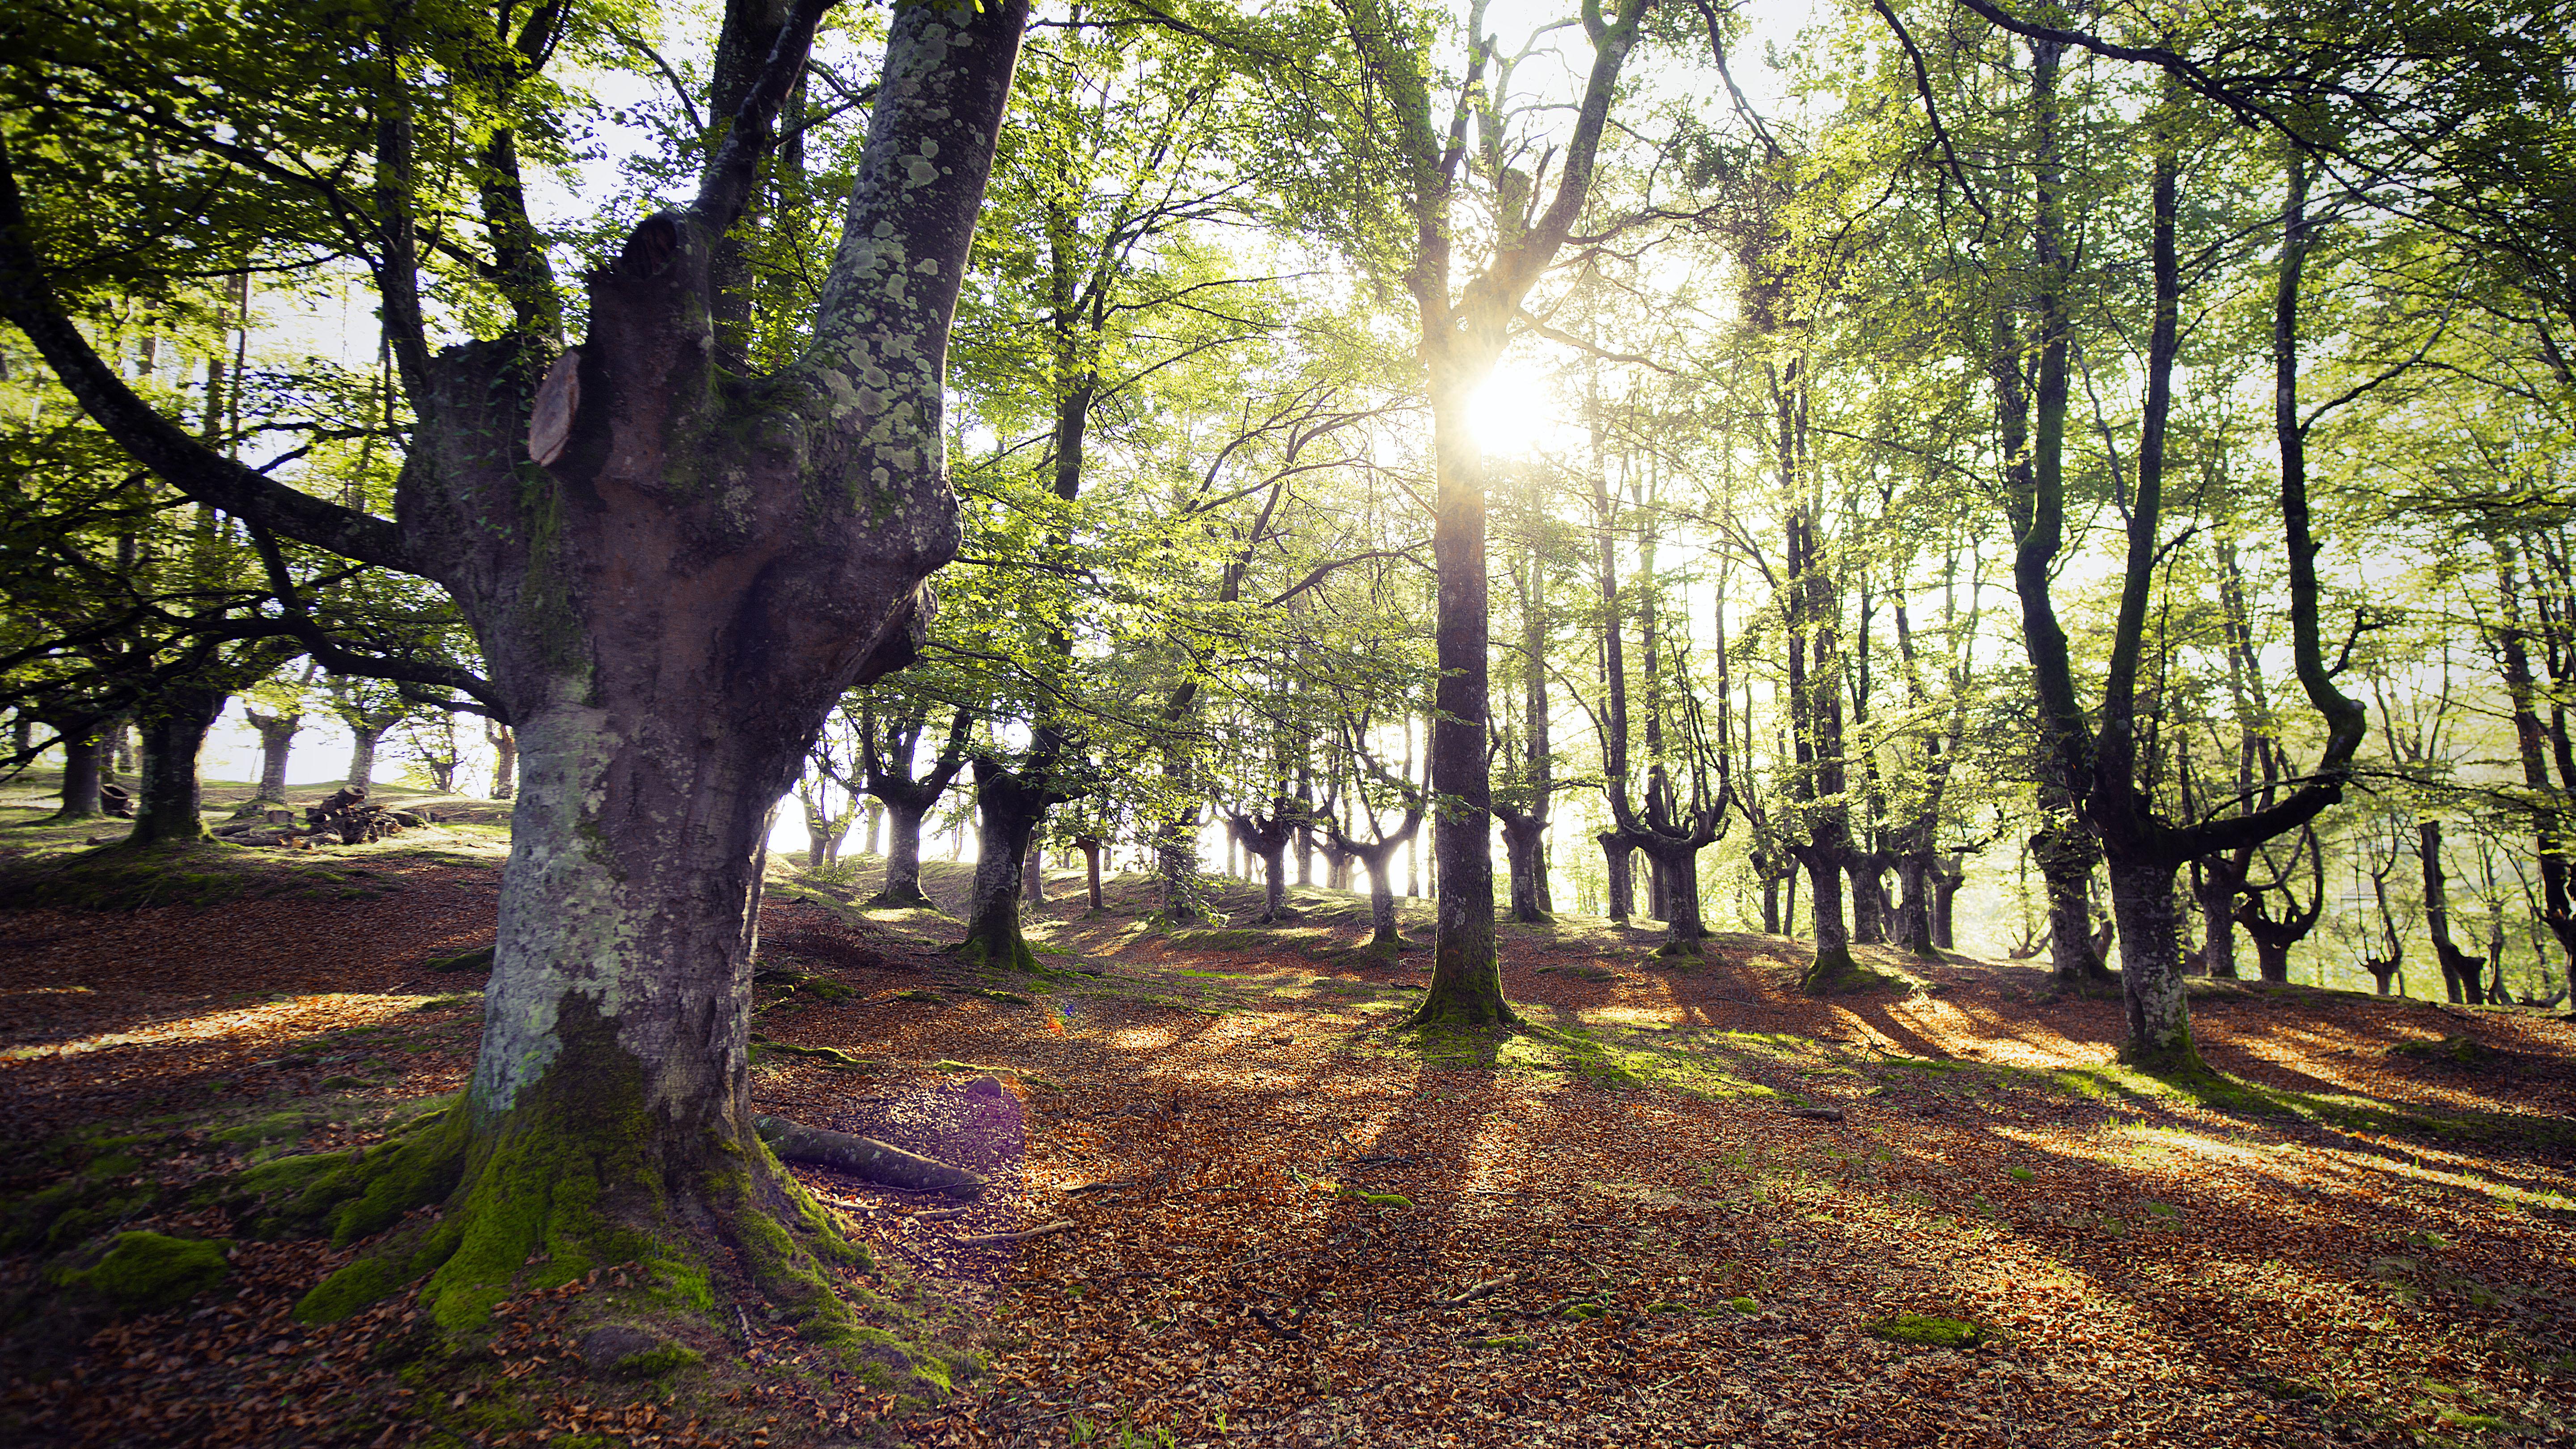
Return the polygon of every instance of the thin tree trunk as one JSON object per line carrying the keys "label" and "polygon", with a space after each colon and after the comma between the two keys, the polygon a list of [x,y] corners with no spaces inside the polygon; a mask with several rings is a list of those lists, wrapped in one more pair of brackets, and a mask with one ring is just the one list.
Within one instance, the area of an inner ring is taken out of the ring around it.
{"label": "thin tree trunk", "polygon": [[1075,839],[1074,844],[1084,857],[1086,865],[1088,909],[1096,913],[1105,909],[1102,875],[1102,841],[1096,837],[1082,836]]}
{"label": "thin tree trunk", "polygon": [[490,797],[495,800],[512,799],[515,793],[518,747],[515,733],[506,725],[487,727],[487,740],[495,751],[494,780]]}
{"label": "thin tree trunk", "polygon": [[2205,925],[2205,938],[2199,961],[2204,974],[2215,979],[2237,979],[2234,944],[2236,897],[2242,892],[2251,857],[2241,852],[2206,857],[2200,864],[2197,894]]}
{"label": "thin tree trunk", "polygon": [[2483,1004],[2484,959],[2457,946],[2451,938],[2446,876],[2441,859],[2443,828],[2438,820],[2427,819],[2418,824],[2418,851],[2429,937],[2434,948],[2451,1003]]}
{"label": "thin tree trunk", "polygon": [[1518,811],[1499,812],[1507,855],[1511,896],[1511,919],[1535,924],[1550,919],[1542,903],[1543,862],[1542,845],[1545,822]]}

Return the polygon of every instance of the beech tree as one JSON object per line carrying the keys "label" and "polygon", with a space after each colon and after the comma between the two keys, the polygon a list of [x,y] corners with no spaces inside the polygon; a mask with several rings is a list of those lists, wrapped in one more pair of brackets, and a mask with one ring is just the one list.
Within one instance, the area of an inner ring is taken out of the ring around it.
{"label": "beech tree", "polygon": [[[900,5],[835,256],[794,361],[760,376],[729,367],[716,348],[722,242],[742,216],[827,0],[732,5],[716,47],[718,76],[743,77],[688,204],[653,212],[587,280],[588,335],[562,347],[554,282],[521,200],[507,103],[483,127],[479,221],[513,319],[498,335],[439,347],[424,314],[418,98],[406,88],[406,58],[465,41],[403,8],[328,32],[358,100],[340,151],[374,185],[360,194],[291,155],[254,152],[243,166],[327,205],[375,272],[400,387],[417,419],[390,520],[298,491],[203,446],[127,386],[59,302],[11,153],[0,166],[0,304],[99,424],[172,487],[275,535],[438,582],[457,597],[491,673],[476,685],[518,735],[521,771],[481,1053],[463,1101],[397,1145],[331,1166],[298,1201],[345,1242],[392,1225],[414,1205],[447,1204],[316,1288],[302,1311],[334,1318],[414,1279],[441,1325],[476,1323],[538,1255],[544,1283],[631,1259],[677,1281],[698,1281],[714,1242],[737,1248],[763,1290],[819,1340],[849,1340],[854,1323],[814,1265],[852,1251],[752,1134],[746,1068],[749,961],[763,832],[826,712],[850,685],[904,664],[931,603],[920,582],[956,550],[956,503],[943,474],[944,345],[1026,15],[1025,0]],[[547,7],[502,32],[514,64],[486,81],[509,103],[553,54],[566,16]],[[170,138],[219,170],[242,153],[218,135],[183,130]]]}

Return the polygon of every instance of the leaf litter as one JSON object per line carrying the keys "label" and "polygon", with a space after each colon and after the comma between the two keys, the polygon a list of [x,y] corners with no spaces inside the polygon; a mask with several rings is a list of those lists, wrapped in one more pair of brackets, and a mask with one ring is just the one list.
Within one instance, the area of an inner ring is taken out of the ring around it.
{"label": "leaf litter", "polygon": [[[1964,959],[1898,965],[1915,984],[1821,1003],[1796,995],[1792,942],[1723,936],[1704,964],[1659,965],[1652,935],[1587,923],[1505,930],[1506,982],[1528,1032],[1426,1040],[1398,1028],[1423,979],[1418,956],[1365,955],[1365,902],[1303,891],[1298,927],[1159,936],[1066,902],[1033,913],[1044,979],[971,977],[937,950],[958,928],[932,913],[867,913],[803,891],[768,906],[757,1034],[781,1046],[754,1069],[756,1108],[955,1156],[995,1180],[975,1203],[909,1196],[801,1164],[793,1170],[877,1256],[871,1287],[948,1302],[979,1321],[990,1371],[915,1413],[803,1366],[792,1332],[746,1312],[684,1396],[599,1383],[556,1327],[565,1289],[511,1299],[485,1365],[460,1378],[420,1372],[421,1329],[402,1298],[325,1329],[292,1322],[294,1299],[349,1255],[320,1243],[241,1243],[225,1287],[178,1310],[105,1324],[0,1401],[12,1437],[33,1443],[897,1443],[929,1445],[2238,1444],[2564,1442],[2576,1417],[2576,1223],[2566,1167],[2576,1041],[2563,1021],[2304,991],[2214,989],[2194,1002],[2203,1052],[2246,1091],[2174,1091],[2117,1072],[2118,1002],[2048,998],[2044,973]],[[491,872],[451,865],[405,869],[379,899],[242,901],[202,914],[0,913],[0,1088],[27,1191],[62,1173],[60,1143],[201,1107],[210,1090],[267,1114],[244,1126],[174,1125],[134,1175],[174,1186],[272,1152],[356,1145],[398,1104],[459,1086],[472,1054],[480,976],[426,978],[415,966],[489,937]],[[1974,1324],[1981,1340],[1958,1350],[1885,1340],[1868,1329],[1910,1315]],[[2475,1072],[2389,1052],[2394,1044],[2469,1035],[2495,1054]],[[220,1211],[174,1209],[120,1225],[219,1236]],[[517,1386],[518,1420],[477,1425],[473,1409],[497,1380]],[[0,1293],[31,1292],[24,1253],[0,1262]]]}

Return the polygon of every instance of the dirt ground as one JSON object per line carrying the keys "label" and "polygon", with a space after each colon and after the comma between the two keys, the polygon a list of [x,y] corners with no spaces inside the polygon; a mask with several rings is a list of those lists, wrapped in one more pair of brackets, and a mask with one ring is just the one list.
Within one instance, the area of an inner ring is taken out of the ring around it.
{"label": "dirt ground", "polygon": [[[1586,919],[1504,928],[1505,982],[1527,1031],[1428,1038],[1398,1029],[1428,972],[1420,955],[1366,955],[1364,899],[1301,888],[1297,923],[1251,926],[1257,890],[1221,891],[1228,927],[1154,932],[1145,883],[1119,878],[1105,913],[1086,913],[1067,872],[1034,920],[1039,976],[973,977],[936,949],[960,930],[933,912],[867,912],[783,878],[764,915],[757,1107],[984,1169],[996,1188],[966,1208],[797,1168],[874,1255],[873,1289],[945,1306],[990,1362],[953,1397],[917,1412],[826,1380],[754,1303],[681,1383],[646,1391],[586,1378],[551,1323],[564,1293],[528,1294],[472,1369],[402,1357],[403,1303],[328,1329],[294,1323],[293,1300],[357,1248],[244,1242],[222,1287],[169,1311],[105,1323],[51,1314],[39,1251],[0,1257],[0,1300],[17,1317],[0,1437],[23,1444],[910,1443],[919,1445],[2564,1444],[2576,1422],[2576,1030],[2563,1016],[2215,982],[2195,987],[2196,1039],[2222,1080],[2174,1085],[2118,1069],[2119,1002],[2053,996],[2040,970],[1955,957],[1937,965],[1876,957],[1898,983],[1826,1002],[1797,995],[1795,941],[1725,936],[1703,962],[1664,963],[1654,933]],[[461,1086],[478,1033],[480,974],[429,968],[490,936],[500,827],[463,824],[294,866],[279,890],[116,913],[0,908],[0,1210],[83,1174],[136,1188],[111,1228],[225,1235],[183,1189],[263,1156],[377,1141],[408,1104]],[[1973,1323],[1981,1341],[1952,1349],[1872,1334],[1903,1313]],[[958,1240],[1059,1223],[1071,1227],[997,1247]],[[964,868],[932,866],[931,893],[953,902]]]}

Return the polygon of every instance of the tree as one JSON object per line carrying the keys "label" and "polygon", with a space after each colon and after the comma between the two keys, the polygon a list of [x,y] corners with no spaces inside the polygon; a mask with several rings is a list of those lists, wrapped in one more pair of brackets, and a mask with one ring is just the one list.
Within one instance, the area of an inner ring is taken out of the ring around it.
{"label": "tree", "polygon": [[[488,151],[480,217],[515,307],[504,335],[434,350],[423,312],[416,113],[403,62],[449,38],[404,8],[335,41],[350,59],[364,131],[338,138],[377,185],[336,212],[380,276],[387,333],[416,425],[394,522],[297,491],[204,448],[132,392],[56,301],[13,167],[0,170],[0,303],[98,422],[172,486],[270,533],[441,582],[473,623],[493,698],[519,737],[524,790],[503,895],[483,1046],[466,1098],[434,1125],[320,1178],[303,1200],[349,1241],[443,1198],[447,1209],[341,1270],[304,1302],[307,1314],[335,1317],[425,1274],[422,1301],[449,1328],[478,1322],[543,1246],[549,1283],[630,1258],[688,1280],[716,1239],[740,1248],[760,1285],[816,1339],[851,1342],[849,1313],[811,1264],[851,1251],[751,1133],[746,1072],[748,959],[764,826],[824,715],[847,687],[906,662],[924,602],[919,582],[956,549],[956,505],[944,479],[941,389],[945,339],[1027,9],[1020,0],[896,9],[866,151],[806,345],[788,366],[746,377],[718,364],[713,317],[719,245],[742,215],[823,3],[730,9],[716,70],[750,77],[688,205],[653,212],[588,280],[588,336],[558,351],[553,290],[505,159]],[[515,30],[511,96],[553,50],[563,14],[545,9]],[[212,165],[224,155],[212,136],[189,135]]]}
{"label": "tree", "polygon": [[[1433,550],[1439,573],[1437,675],[1430,749],[1439,923],[1431,983],[1415,1021],[1472,1027],[1518,1020],[1502,993],[1495,935],[1488,752],[1489,611],[1484,460],[1467,421],[1470,402],[1509,347],[1525,300],[1570,237],[1586,203],[1621,71],[1635,43],[1646,0],[1621,0],[1615,12],[1587,3],[1580,22],[1593,52],[1562,152],[1554,155],[1557,187],[1544,201],[1511,126],[1512,57],[1487,32],[1484,0],[1471,4],[1467,20],[1468,65],[1445,121],[1436,114],[1429,37],[1386,0],[1361,0],[1342,9],[1330,61],[1348,60],[1356,87],[1316,67],[1296,73],[1301,95],[1348,156],[1350,170],[1332,179],[1362,189],[1359,206],[1317,210],[1317,221],[1341,215],[1354,230],[1336,239],[1363,265],[1402,285],[1414,303],[1437,461]],[[1469,183],[1481,181],[1490,202],[1491,244],[1482,265],[1457,281],[1474,235],[1467,210]]]}

